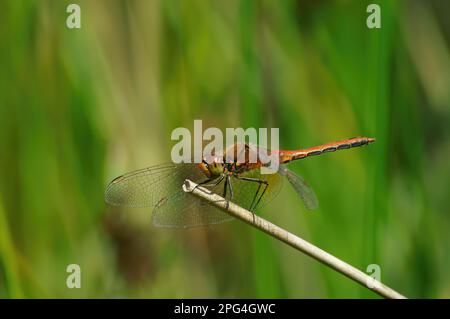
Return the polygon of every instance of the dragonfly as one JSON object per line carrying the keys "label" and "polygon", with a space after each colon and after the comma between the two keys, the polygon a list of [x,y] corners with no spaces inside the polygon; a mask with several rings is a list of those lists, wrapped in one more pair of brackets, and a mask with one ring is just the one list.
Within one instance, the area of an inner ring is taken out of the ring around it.
{"label": "dragonfly", "polygon": [[[303,178],[287,168],[286,164],[298,160],[323,154],[367,145],[375,141],[375,138],[361,137],[355,137],[308,148],[295,150],[272,150],[265,153],[273,156],[277,156],[280,164],[278,170],[272,174],[261,174],[261,168],[267,165],[262,157],[258,147],[248,144],[234,144],[223,152],[213,156],[203,157],[202,163],[184,163],[176,164],[172,163],[153,166],[122,175],[112,180],[108,185],[105,192],[105,202],[111,205],[136,208],[141,207],[152,207],[152,222],[154,226],[165,227],[187,228],[221,223],[234,219],[211,204],[182,191],[183,182],[188,179],[229,200],[253,212],[264,206],[277,196],[283,184],[283,180],[287,180],[302,200],[307,210],[314,210],[319,206],[316,194]],[[255,161],[249,161],[250,155],[254,155]],[[243,156],[238,156],[237,151],[244,152]]]}

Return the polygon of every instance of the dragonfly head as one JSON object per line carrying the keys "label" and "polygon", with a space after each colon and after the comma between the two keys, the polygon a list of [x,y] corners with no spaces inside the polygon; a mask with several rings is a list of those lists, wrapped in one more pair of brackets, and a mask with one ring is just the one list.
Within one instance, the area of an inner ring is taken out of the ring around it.
{"label": "dragonfly head", "polygon": [[224,171],[224,165],[218,158],[214,158],[210,161],[208,161],[204,158],[201,163],[197,164],[199,168],[205,176],[209,178],[214,178],[220,176]]}

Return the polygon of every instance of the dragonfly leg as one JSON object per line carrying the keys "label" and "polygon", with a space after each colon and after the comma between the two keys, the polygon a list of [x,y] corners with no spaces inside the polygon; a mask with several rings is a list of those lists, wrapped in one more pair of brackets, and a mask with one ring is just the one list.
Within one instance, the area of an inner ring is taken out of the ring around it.
{"label": "dragonfly leg", "polygon": [[[208,179],[197,184],[195,188],[194,189],[200,186],[207,186],[214,187],[218,185],[223,180],[224,176],[221,176],[215,180],[211,179]],[[214,183],[208,184],[206,184],[212,181],[216,181]]]}
{"label": "dragonfly leg", "polygon": [[207,179],[197,184],[194,189],[195,189],[200,186],[202,186],[206,184],[211,181],[211,179]]}
{"label": "dragonfly leg", "polygon": [[[214,187],[218,185],[222,182],[225,177],[224,175],[221,176],[215,179],[208,179],[197,184],[195,188],[194,189],[197,187],[203,186]],[[224,190],[224,197],[226,197],[226,188]],[[211,184],[207,184],[210,182],[212,182]],[[206,203],[202,203],[203,206]],[[226,187],[226,185],[224,186]]]}
{"label": "dragonfly leg", "polygon": [[227,175],[226,178],[224,185],[224,189],[223,196],[224,198],[227,202],[227,208],[228,210],[229,201],[227,201],[227,192],[229,189],[230,193],[229,199],[232,200],[234,195],[232,187],[230,177],[231,176]]}
{"label": "dragonfly leg", "polygon": [[225,180],[224,186],[223,197],[225,199],[226,203],[226,209],[228,209],[229,205],[229,201],[226,200],[228,188],[229,181],[228,176]]}
{"label": "dragonfly leg", "polygon": [[226,199],[228,187],[229,180],[227,177],[224,184],[224,188],[223,195],[224,199]]}
{"label": "dragonfly leg", "polygon": [[[250,207],[250,211],[254,211],[260,202],[266,191],[268,187],[268,183],[267,181],[255,178],[236,176],[236,178],[247,181],[254,182],[259,184],[258,187],[257,191],[256,191],[251,204]],[[258,196],[259,192],[260,194],[261,187],[264,187],[261,194]]]}
{"label": "dragonfly leg", "polygon": [[211,185],[209,185],[214,187],[221,183],[224,178],[223,174],[222,176],[218,178],[214,184]]}
{"label": "dragonfly leg", "polygon": [[232,185],[230,177],[230,175],[227,175],[228,184],[227,182],[230,192],[230,200],[232,200],[234,196]]}
{"label": "dragonfly leg", "polygon": [[[214,187],[218,185],[223,180],[224,176],[221,176],[216,179],[208,179],[197,184],[197,188],[199,186],[209,186]],[[214,182],[215,183],[208,184],[206,184],[210,182]]]}
{"label": "dragonfly leg", "polygon": [[211,181],[211,179],[208,179],[204,180],[204,181],[197,184],[197,186],[200,186],[205,184]]}

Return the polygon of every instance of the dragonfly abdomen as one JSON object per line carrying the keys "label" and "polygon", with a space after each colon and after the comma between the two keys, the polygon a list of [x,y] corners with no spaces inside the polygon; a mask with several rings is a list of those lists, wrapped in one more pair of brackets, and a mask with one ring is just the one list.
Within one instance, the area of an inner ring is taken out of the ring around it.
{"label": "dragonfly abdomen", "polygon": [[375,138],[359,137],[343,140],[309,148],[297,150],[289,151],[280,151],[280,163],[287,163],[294,160],[302,159],[307,157],[319,155],[330,152],[334,152],[340,150],[352,148],[366,145],[375,141]]}

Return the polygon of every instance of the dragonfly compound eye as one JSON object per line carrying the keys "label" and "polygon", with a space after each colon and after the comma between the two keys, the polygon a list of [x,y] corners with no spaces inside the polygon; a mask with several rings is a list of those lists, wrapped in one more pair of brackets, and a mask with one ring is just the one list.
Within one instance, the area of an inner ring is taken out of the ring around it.
{"label": "dragonfly compound eye", "polygon": [[201,171],[206,177],[211,178],[211,174],[208,163],[204,161],[203,162],[198,164],[198,166]]}

